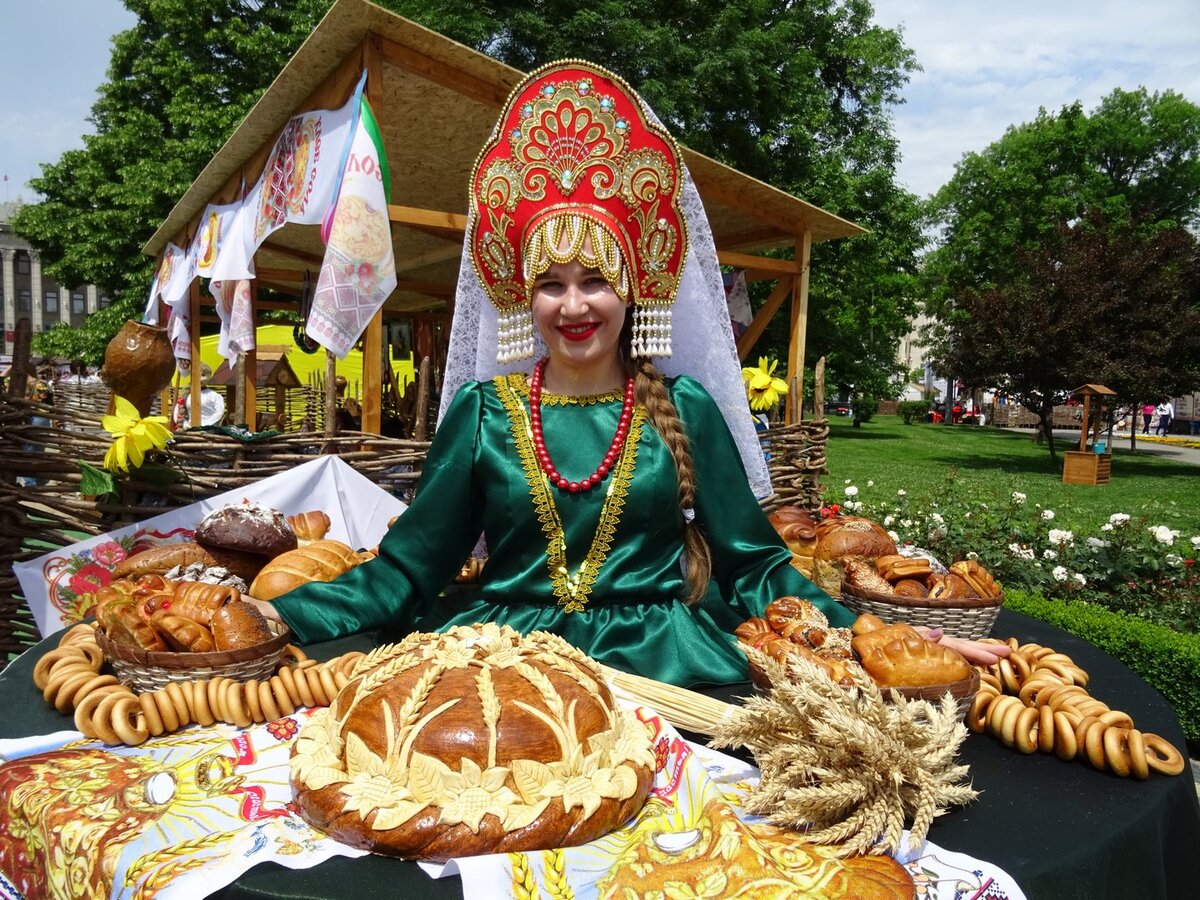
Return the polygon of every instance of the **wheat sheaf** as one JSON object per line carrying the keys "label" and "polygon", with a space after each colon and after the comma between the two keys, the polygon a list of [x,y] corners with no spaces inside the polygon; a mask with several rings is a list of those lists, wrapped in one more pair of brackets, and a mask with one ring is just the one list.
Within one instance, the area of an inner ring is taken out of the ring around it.
{"label": "wheat sheaf", "polygon": [[756,651],[752,652],[773,683],[768,695],[749,698],[714,729],[713,747],[747,746],[761,770],[760,784],[745,798],[744,807],[778,825],[805,831],[811,843],[835,845],[838,856],[866,853],[881,854],[898,850],[905,821],[912,821],[910,843],[920,846],[934,818],[952,806],[971,802],[978,794],[965,779],[969,767],[955,764],[956,752],[967,734],[953,700],[946,696],[939,704],[907,700],[896,695],[887,701],[875,684],[865,677],[852,689],[841,688],[805,659],[789,661],[796,677],[789,677],[781,665]]}

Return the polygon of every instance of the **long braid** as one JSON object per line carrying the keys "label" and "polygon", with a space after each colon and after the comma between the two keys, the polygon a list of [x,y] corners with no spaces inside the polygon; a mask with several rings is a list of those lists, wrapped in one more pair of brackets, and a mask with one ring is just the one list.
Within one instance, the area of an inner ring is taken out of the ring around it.
{"label": "long braid", "polygon": [[[696,475],[688,439],[675,407],[668,394],[662,375],[649,359],[630,362],[635,378],[635,399],[645,409],[649,420],[661,437],[672,455],[677,475],[680,509],[689,511],[694,508]],[[698,525],[685,519],[684,538],[684,551],[686,562],[687,603],[696,604],[706,593],[711,575],[711,555],[709,547]]]}

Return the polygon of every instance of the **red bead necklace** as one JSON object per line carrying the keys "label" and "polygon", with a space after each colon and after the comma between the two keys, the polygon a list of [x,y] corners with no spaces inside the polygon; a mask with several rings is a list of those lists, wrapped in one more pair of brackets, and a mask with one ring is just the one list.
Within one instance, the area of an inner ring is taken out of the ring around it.
{"label": "red bead necklace", "polygon": [[541,400],[544,371],[548,358],[543,358],[536,364],[530,380],[529,396],[530,406],[530,421],[535,452],[540,466],[552,485],[572,493],[586,492],[600,484],[609,473],[619,457],[631,424],[635,400],[634,377],[629,377],[625,385],[623,406],[615,435],[602,461],[591,476],[580,481],[570,481],[559,473],[552,461],[544,440],[541,415]]}

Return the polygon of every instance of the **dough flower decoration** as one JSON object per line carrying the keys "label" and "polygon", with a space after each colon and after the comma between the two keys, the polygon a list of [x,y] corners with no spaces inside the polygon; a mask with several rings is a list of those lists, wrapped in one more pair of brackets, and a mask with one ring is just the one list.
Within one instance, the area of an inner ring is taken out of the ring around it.
{"label": "dough flower decoration", "polygon": [[788,386],[785,380],[773,376],[779,361],[760,356],[758,367],[746,367],[742,370],[748,398],[751,408],[757,411],[765,411],[773,408],[788,391]]}
{"label": "dough flower decoration", "polygon": [[104,468],[110,472],[129,472],[131,464],[133,468],[141,468],[147,453],[153,450],[165,450],[172,437],[166,416],[141,416],[135,406],[123,397],[115,396],[115,414],[103,416],[100,424],[114,439],[104,457]]}

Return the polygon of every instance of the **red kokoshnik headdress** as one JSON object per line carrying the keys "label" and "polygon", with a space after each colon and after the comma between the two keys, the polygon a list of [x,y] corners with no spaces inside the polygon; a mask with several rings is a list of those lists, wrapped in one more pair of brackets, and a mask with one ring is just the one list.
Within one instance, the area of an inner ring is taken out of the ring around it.
{"label": "red kokoshnik headdress", "polygon": [[634,305],[632,353],[637,356],[671,356],[671,310],[687,251],[688,235],[678,196],[682,188],[677,145],[664,129],[648,121],[641,101],[621,77],[588,63],[572,60],[548,64],[528,76],[511,94],[491,140],[484,147],[476,164],[470,200],[475,212],[469,241],[473,265],[499,316],[497,361],[502,363],[532,357],[535,345],[531,303],[533,281],[552,264],[578,261],[599,270],[625,300]]}

